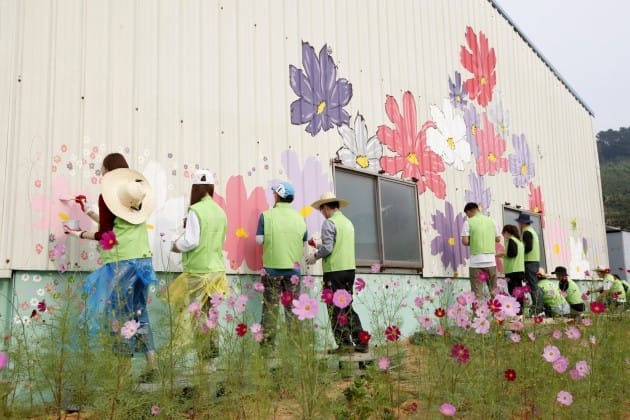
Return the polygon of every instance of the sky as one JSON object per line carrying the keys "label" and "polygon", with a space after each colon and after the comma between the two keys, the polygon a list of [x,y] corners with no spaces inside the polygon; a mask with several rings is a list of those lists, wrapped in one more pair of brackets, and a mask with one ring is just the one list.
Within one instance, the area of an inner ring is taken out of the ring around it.
{"label": "sky", "polygon": [[630,97],[630,0],[494,0],[521,31],[595,114],[594,123],[595,132],[623,127],[630,127],[630,106],[627,101]]}

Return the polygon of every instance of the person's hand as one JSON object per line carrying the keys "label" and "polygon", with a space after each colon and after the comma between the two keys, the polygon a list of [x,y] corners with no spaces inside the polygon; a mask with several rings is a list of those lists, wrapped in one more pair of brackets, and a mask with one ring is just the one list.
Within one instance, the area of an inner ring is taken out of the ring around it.
{"label": "person's hand", "polygon": [[308,240],[308,245],[315,248],[319,248],[319,245],[320,247],[322,243],[321,238],[317,237],[312,237],[312,238]]}
{"label": "person's hand", "polygon": [[64,233],[68,235],[73,236],[78,238],[83,239],[81,236],[84,232],[85,231],[79,230],[70,230],[65,227],[67,226],[64,226]]}
{"label": "person's hand", "polygon": [[313,265],[316,263],[317,259],[314,253],[309,255],[308,255],[305,260],[305,262],[309,265]]}

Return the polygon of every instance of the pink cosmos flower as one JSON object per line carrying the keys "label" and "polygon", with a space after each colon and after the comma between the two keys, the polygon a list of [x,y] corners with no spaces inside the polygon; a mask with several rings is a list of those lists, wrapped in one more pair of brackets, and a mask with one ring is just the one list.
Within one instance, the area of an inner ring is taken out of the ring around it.
{"label": "pink cosmos flower", "polygon": [[426,315],[422,315],[419,317],[419,321],[422,326],[427,329],[431,328],[433,326],[433,322],[432,318]]}
{"label": "pink cosmos flower", "polygon": [[292,285],[297,286],[299,283],[299,276],[295,274],[293,274],[290,278]]}
{"label": "pink cosmos flower", "polygon": [[564,373],[567,369],[569,364],[568,359],[564,356],[560,355],[557,359],[552,362],[552,366],[555,371],[559,373]]}
{"label": "pink cosmos flower", "polygon": [[533,332],[529,332],[531,333],[528,333],[528,337],[531,341],[535,341],[536,340],[536,336]]}
{"label": "pink cosmos flower", "polygon": [[510,329],[513,331],[521,331],[524,327],[524,323],[518,320],[513,320],[510,325]]}
{"label": "pink cosmos flower", "polygon": [[188,305],[187,311],[192,314],[196,318],[200,317],[201,315],[201,306],[200,302],[196,301],[195,301]]}
{"label": "pink cosmos flower", "polygon": [[488,281],[489,277],[489,275],[487,272],[483,271],[479,271],[476,276],[477,281],[484,283]]}
{"label": "pink cosmos flower", "polygon": [[375,263],[371,265],[371,272],[374,273],[380,273],[381,269],[381,265],[377,263]]}
{"label": "pink cosmos flower", "polygon": [[582,318],[581,323],[585,326],[591,326],[592,324],[592,320],[589,318]]}
{"label": "pink cosmos flower", "polygon": [[265,289],[263,283],[259,281],[255,281],[253,284],[253,288],[258,292],[263,293]]}
{"label": "pink cosmos flower", "polygon": [[361,278],[356,278],[354,283],[354,287],[357,292],[361,292],[365,288],[366,284],[364,280]]}
{"label": "pink cosmos flower", "polygon": [[224,294],[219,292],[216,292],[211,295],[211,305],[216,308],[217,308],[223,303],[224,299]]}
{"label": "pink cosmos flower", "polygon": [[414,300],[414,305],[418,308],[422,308],[424,304],[424,299],[421,297],[416,297]]}
{"label": "pink cosmos flower", "polygon": [[303,277],[302,281],[303,285],[307,287],[308,288],[313,288],[315,284],[315,279],[314,277],[310,275],[307,275]]}
{"label": "pink cosmos flower", "polygon": [[558,340],[562,338],[563,335],[561,331],[559,330],[554,330],[552,333],[553,338],[558,339]]}
{"label": "pink cosmos flower", "polygon": [[99,242],[103,250],[111,250],[113,247],[117,245],[117,241],[115,232],[113,231],[107,231],[102,234],[101,239]]}
{"label": "pink cosmos flower", "polygon": [[138,321],[134,320],[128,320],[130,321],[126,321],[120,331],[122,337],[126,339],[129,339],[133,337],[137,332],[140,327],[140,323]]}
{"label": "pink cosmos flower", "polygon": [[553,362],[560,357],[560,353],[559,349],[555,346],[551,345],[547,345],[544,349],[543,353],[543,357],[546,361],[551,363]]}
{"label": "pink cosmos flower", "polygon": [[477,334],[487,334],[489,331],[490,327],[490,323],[487,318],[477,317],[473,320],[472,326]]}
{"label": "pink cosmos flower", "polygon": [[160,413],[160,410],[159,406],[155,405],[153,405],[150,410],[151,415],[156,416]]}
{"label": "pink cosmos flower", "polygon": [[562,405],[568,406],[572,404],[573,400],[572,396],[569,392],[565,391],[560,391],[557,395],[557,401]]}
{"label": "pink cosmos flower", "polygon": [[6,368],[8,364],[9,360],[9,356],[5,353],[1,351],[0,352],[0,370],[2,370]]}
{"label": "pink cosmos flower", "polygon": [[240,294],[237,298],[234,305],[235,310],[239,313],[241,313],[245,311],[247,305],[248,299],[249,298],[245,295]]}
{"label": "pink cosmos flower", "polygon": [[339,289],[334,292],[333,299],[333,304],[337,307],[341,309],[343,309],[347,307],[352,301],[352,296],[349,292],[344,289]]}
{"label": "pink cosmos flower", "polygon": [[509,317],[516,316],[520,309],[520,304],[515,297],[507,295],[500,294],[495,297],[501,304],[501,308],[505,315],[505,316]]}
{"label": "pink cosmos flower", "polygon": [[379,369],[384,370],[388,370],[391,364],[390,360],[386,357],[381,357],[378,362],[378,365]]}
{"label": "pink cosmos flower", "polygon": [[293,305],[292,312],[297,315],[299,320],[311,319],[315,318],[318,312],[319,307],[319,303],[316,298],[312,298],[307,294],[305,293],[300,295],[298,300],[293,300]]}
{"label": "pink cosmos flower", "polygon": [[565,331],[566,335],[569,339],[576,340],[577,340],[581,337],[581,333],[579,329],[573,326],[571,326]]}
{"label": "pink cosmos flower", "polygon": [[443,336],[445,331],[442,325],[438,325],[436,328],[436,334],[440,336]]}
{"label": "pink cosmos flower", "polygon": [[587,362],[583,360],[576,363],[575,370],[577,370],[580,374],[583,377],[589,374],[590,372],[590,367]]}
{"label": "pink cosmos flower", "polygon": [[443,403],[440,407],[440,413],[445,416],[450,417],[454,416],[456,412],[456,409],[452,404],[448,403]]}
{"label": "pink cosmos flower", "polygon": [[334,295],[333,291],[330,289],[323,289],[322,292],[321,296],[321,300],[325,303],[329,305],[333,303],[333,299]]}
{"label": "pink cosmos flower", "polygon": [[512,333],[510,336],[511,341],[515,343],[519,343],[521,341],[521,337],[520,335],[516,333]]}
{"label": "pink cosmos flower", "polygon": [[579,372],[575,369],[571,369],[569,372],[569,376],[570,376],[572,380],[576,381],[582,379],[582,377]]}

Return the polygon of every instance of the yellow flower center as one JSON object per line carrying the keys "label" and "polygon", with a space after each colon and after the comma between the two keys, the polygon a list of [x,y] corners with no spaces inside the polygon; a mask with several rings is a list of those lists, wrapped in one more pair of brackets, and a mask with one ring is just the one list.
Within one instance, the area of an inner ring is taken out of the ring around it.
{"label": "yellow flower center", "polygon": [[492,152],[491,152],[489,153],[488,154],[488,160],[493,163],[497,161],[496,155]]}
{"label": "yellow flower center", "polygon": [[455,150],[455,142],[453,138],[451,137],[449,137],[446,141],[448,145],[448,146],[451,150]]}
{"label": "yellow flower center", "polygon": [[326,107],[326,103],[325,101],[321,101],[317,107],[317,114],[319,115],[323,113]]}
{"label": "yellow flower center", "polygon": [[69,217],[66,213],[62,212],[61,212],[57,214],[61,220],[65,222],[69,220]]}
{"label": "yellow flower center", "polygon": [[418,165],[419,162],[415,153],[412,152],[407,155],[407,160],[411,163],[415,165]]}
{"label": "yellow flower center", "polygon": [[238,238],[248,238],[249,235],[248,234],[244,228],[241,227],[237,229],[235,233]]}
{"label": "yellow flower center", "polygon": [[485,76],[483,76],[480,78],[480,82],[482,86],[483,85],[487,84],[487,78],[486,80]]}
{"label": "yellow flower center", "polygon": [[536,206],[535,205],[534,210],[535,213],[539,213],[539,209],[540,210],[538,206]]}
{"label": "yellow flower center", "polygon": [[369,161],[366,155],[358,155],[356,159],[356,163],[362,168],[367,168],[369,165]]}
{"label": "yellow flower center", "polygon": [[503,132],[505,128],[503,124],[501,122],[499,125],[499,131],[502,132]]}
{"label": "yellow flower center", "polygon": [[309,216],[313,212],[313,208],[310,206],[305,206],[299,210],[300,215],[305,218]]}
{"label": "yellow flower center", "polygon": [[560,245],[558,244],[554,244],[553,249],[554,254],[559,255],[560,253]]}
{"label": "yellow flower center", "polygon": [[460,95],[456,95],[455,99],[457,103],[458,102],[461,102],[461,97]]}
{"label": "yellow flower center", "polygon": [[526,175],[528,170],[528,168],[526,164],[524,162],[521,167],[521,173],[522,175]]}
{"label": "yellow flower center", "polygon": [[453,237],[449,237],[448,242],[448,243],[450,246],[454,246],[455,244],[455,239]]}
{"label": "yellow flower center", "polygon": [[308,311],[310,310],[310,305],[308,304],[307,303],[304,307],[305,310]]}
{"label": "yellow flower center", "polygon": [[477,127],[474,123],[471,127],[471,132],[473,136],[476,136]]}

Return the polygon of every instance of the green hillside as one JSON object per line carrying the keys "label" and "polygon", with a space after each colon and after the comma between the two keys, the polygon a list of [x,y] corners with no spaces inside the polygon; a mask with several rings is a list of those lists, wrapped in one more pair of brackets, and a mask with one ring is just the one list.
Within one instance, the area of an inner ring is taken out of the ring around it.
{"label": "green hillside", "polygon": [[617,130],[600,131],[597,135],[597,142],[600,165],[606,225],[630,229],[630,127],[624,128]]}

